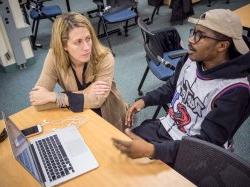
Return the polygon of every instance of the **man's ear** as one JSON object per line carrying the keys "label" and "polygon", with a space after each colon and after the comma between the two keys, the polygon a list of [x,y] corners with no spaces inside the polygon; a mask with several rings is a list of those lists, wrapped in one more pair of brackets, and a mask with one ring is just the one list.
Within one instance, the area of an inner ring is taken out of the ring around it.
{"label": "man's ear", "polygon": [[217,44],[219,44],[219,48],[217,49],[221,52],[224,51],[228,49],[230,45],[230,42],[228,41],[221,41]]}

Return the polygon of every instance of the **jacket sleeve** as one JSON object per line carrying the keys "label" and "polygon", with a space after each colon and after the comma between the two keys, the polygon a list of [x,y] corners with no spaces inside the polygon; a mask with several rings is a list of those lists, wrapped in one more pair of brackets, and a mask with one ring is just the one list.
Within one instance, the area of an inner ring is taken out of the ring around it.
{"label": "jacket sleeve", "polygon": [[148,92],[144,97],[140,98],[143,99],[145,103],[145,107],[150,106],[158,105],[162,105],[170,103],[174,94],[176,88],[176,84],[182,67],[184,64],[187,58],[187,56],[185,56],[181,58],[177,66],[174,74],[167,80],[165,84],[155,90]]}
{"label": "jacket sleeve", "polygon": [[[239,87],[229,91],[225,93],[221,96],[215,100],[212,111],[208,113],[201,125],[201,131],[199,135],[195,135],[194,137],[210,142],[219,146],[224,146],[225,142],[232,138],[234,134],[244,121],[246,120],[250,113],[250,101],[249,88],[243,87]],[[161,143],[153,143],[155,147],[155,153],[154,158],[159,159],[166,163],[174,163],[177,153],[180,141],[181,140],[171,140]]]}
{"label": "jacket sleeve", "polygon": [[40,86],[45,88],[49,90],[49,91],[53,91],[54,88],[58,80],[57,73],[56,74],[55,60],[54,55],[52,51],[53,50],[49,50],[49,51],[45,59],[42,71],[38,80],[36,84],[36,86]]}
{"label": "jacket sleeve", "polygon": [[180,140],[170,140],[160,143],[156,143],[154,142],[153,144],[155,148],[154,159],[158,159],[162,161],[167,164],[173,164],[175,160],[177,153],[180,141]]}
{"label": "jacket sleeve", "polygon": [[[112,54],[110,53],[108,53],[101,62],[97,65],[96,70],[95,80],[93,81],[103,81],[108,83],[111,89],[113,79],[114,77],[114,59]],[[110,91],[104,95],[101,95],[85,94],[85,92],[88,88],[87,87],[84,91],[84,97],[84,103],[83,107],[86,108],[100,108],[105,101],[108,96]]]}
{"label": "jacket sleeve", "polygon": [[[56,71],[54,54],[53,53],[51,49],[50,49],[45,59],[42,71],[38,80],[36,83],[36,86],[40,86],[45,88],[50,91],[53,91],[58,79]],[[58,108],[56,104],[57,103],[49,103],[42,105],[38,105],[34,106],[36,110],[40,111],[54,108]]]}

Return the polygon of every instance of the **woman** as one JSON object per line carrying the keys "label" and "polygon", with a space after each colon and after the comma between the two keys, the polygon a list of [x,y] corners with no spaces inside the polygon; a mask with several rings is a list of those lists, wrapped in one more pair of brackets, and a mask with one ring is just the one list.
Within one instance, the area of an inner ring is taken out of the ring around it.
{"label": "woman", "polygon": [[[82,15],[77,13],[67,13],[58,17],[53,24],[51,40],[51,47],[45,60],[42,72],[35,86],[30,93],[30,99],[31,105],[35,106],[38,110],[42,110],[57,107],[66,107],[75,112],[81,112],[85,108],[91,108],[105,119],[118,128],[122,130],[122,123],[123,123],[126,111],[126,104],[123,102],[113,79],[114,75],[114,59],[110,50],[102,45],[96,37],[94,29],[88,19]],[[57,82],[65,92],[60,93],[53,92],[53,90]]]}

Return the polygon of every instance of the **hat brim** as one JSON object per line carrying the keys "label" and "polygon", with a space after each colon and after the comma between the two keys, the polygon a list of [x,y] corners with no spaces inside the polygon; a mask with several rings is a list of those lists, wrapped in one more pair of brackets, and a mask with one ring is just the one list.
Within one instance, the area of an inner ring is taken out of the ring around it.
{"label": "hat brim", "polygon": [[234,42],[235,47],[239,53],[244,54],[248,53],[249,51],[249,49],[243,38],[239,39],[233,39],[233,44]]}

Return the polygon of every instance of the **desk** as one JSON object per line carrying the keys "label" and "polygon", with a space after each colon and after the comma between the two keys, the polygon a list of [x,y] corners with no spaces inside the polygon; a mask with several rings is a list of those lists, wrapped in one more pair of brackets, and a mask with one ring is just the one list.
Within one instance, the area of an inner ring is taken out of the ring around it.
{"label": "desk", "polygon": [[[130,159],[121,154],[112,144],[111,137],[126,139],[128,139],[128,137],[89,109],[81,113],[73,113],[66,109],[58,109],[38,112],[32,107],[30,107],[9,117],[15,122],[20,129],[25,128],[33,124],[41,122],[45,119],[49,121],[62,120],[68,118],[73,118],[80,115],[84,117],[85,121],[79,128],[79,130],[87,144],[99,163],[99,168],[84,174],[61,185],[61,186],[74,187],[78,186],[95,187],[155,187],[159,186],[163,187],[168,186],[194,186],[193,184],[168,166],[159,161],[154,161],[150,163],[144,163]],[[0,144],[0,177],[1,187],[24,186],[31,186],[29,187],[39,186],[39,183],[24,170],[17,161],[13,158],[9,142],[6,140]],[[44,125],[44,132],[48,132],[50,129],[54,128],[53,125]],[[4,125],[2,121],[0,125]]]}
{"label": "desk", "polygon": [[240,8],[235,10],[234,12],[240,17],[242,25],[244,28],[244,29],[248,31],[248,36],[250,36],[250,4],[248,4]]}

